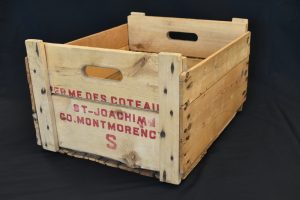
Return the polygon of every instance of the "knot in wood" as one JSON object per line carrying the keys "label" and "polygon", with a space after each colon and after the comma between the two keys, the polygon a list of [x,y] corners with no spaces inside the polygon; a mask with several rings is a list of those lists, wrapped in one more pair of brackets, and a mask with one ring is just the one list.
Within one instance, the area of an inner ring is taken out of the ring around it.
{"label": "knot in wood", "polygon": [[132,151],[127,154],[123,156],[123,159],[126,165],[132,168],[136,167],[136,163],[138,159],[138,156],[136,152],[134,151]]}
{"label": "knot in wood", "polygon": [[163,129],[160,133],[160,137],[163,138],[164,138],[166,134],[165,133]]}

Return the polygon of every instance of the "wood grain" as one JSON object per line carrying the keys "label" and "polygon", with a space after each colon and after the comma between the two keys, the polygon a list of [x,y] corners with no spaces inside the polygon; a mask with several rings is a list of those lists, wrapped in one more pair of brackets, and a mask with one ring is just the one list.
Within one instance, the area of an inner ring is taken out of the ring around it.
{"label": "wood grain", "polygon": [[245,60],[236,66],[230,71],[220,80],[214,84],[211,88],[206,91],[185,109],[181,107],[182,116],[181,120],[182,124],[180,136],[181,146],[181,165],[184,178],[204,155],[211,144],[219,135],[232,119],[239,108],[242,105],[246,98],[247,82],[247,75],[248,67],[247,60]]}
{"label": "wood grain", "polygon": [[181,89],[183,98],[182,102],[185,104],[191,103],[202,94],[216,83],[227,73],[234,67],[238,64],[245,59],[249,57],[250,51],[250,47],[249,43],[250,37],[250,32],[247,32],[238,38],[222,48],[218,51],[213,54],[199,63],[195,65],[187,71],[181,74]]}
{"label": "wood grain", "polygon": [[36,108],[38,121],[38,125],[40,133],[43,148],[52,151],[58,151],[58,144],[56,124],[52,99],[51,95],[47,64],[45,50],[43,41],[39,40],[27,40],[25,41],[27,53],[29,66],[33,92],[34,94],[34,100]]}
{"label": "wood grain", "polygon": [[[46,43],[46,48],[50,82],[52,86],[58,86],[67,89],[76,89],[85,92],[96,92],[108,96],[113,96],[132,99],[133,98],[143,102],[158,103],[158,55],[156,54],[139,52],[130,52],[121,50],[117,50],[66,45]],[[86,76],[83,72],[83,68],[89,65],[118,69],[122,74],[122,80],[118,81],[96,78]]]}
{"label": "wood grain", "polygon": [[180,104],[179,91],[179,75],[182,71],[182,59],[180,54],[168,53],[159,53],[159,92],[160,98],[159,102],[160,106],[159,119],[160,141],[160,181],[167,182],[175,184],[179,184],[181,180],[179,172],[179,108]]}
{"label": "wood grain", "polygon": [[[128,16],[129,48],[135,51],[158,52],[173,52],[180,53],[185,56],[205,58],[207,57],[233,40],[245,33],[245,28],[249,24],[240,22],[230,21],[200,20],[196,19],[173,18],[165,17],[155,17],[135,14]],[[167,36],[169,31],[195,33],[198,37],[198,41],[188,41],[171,39]]]}
{"label": "wood grain", "polygon": [[128,47],[128,28],[127,24],[124,24],[119,26],[91,35],[66,43],[68,44],[82,46],[95,47],[113,49],[117,49],[126,48],[127,45]]}
{"label": "wood grain", "polygon": [[[153,170],[159,170],[159,138],[157,131],[158,115],[157,113],[108,105],[91,102],[59,96],[53,95],[53,101],[55,109],[55,116],[58,130],[59,146],[65,148],[106,157],[123,163],[132,168],[141,168]],[[111,110],[115,115],[119,114],[126,114],[132,116],[126,121],[116,118],[110,117],[106,117],[102,115],[96,116],[94,112],[98,113],[98,109],[103,109],[110,114]],[[109,148],[107,145],[111,144],[106,138],[107,133],[115,136],[116,149]],[[133,115],[145,117],[146,125],[133,120]],[[81,109],[76,112],[73,108],[74,104],[81,106],[86,106],[86,113]],[[155,131],[155,139],[150,138],[150,130]],[[141,129],[147,130],[147,137],[141,135]],[[114,124],[115,128],[108,129],[108,123]],[[138,133],[134,134],[133,131],[133,127],[138,128]],[[126,126],[132,129],[125,133]],[[105,121],[103,127],[101,120]],[[154,121],[154,125],[150,123]]]}

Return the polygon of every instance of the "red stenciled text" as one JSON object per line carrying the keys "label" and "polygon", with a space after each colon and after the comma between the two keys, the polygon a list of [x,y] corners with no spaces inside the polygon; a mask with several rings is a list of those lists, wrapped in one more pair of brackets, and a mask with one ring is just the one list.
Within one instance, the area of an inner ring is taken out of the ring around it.
{"label": "red stenciled text", "polygon": [[95,108],[88,107],[87,105],[77,104],[72,104],[72,113],[62,112],[59,113],[59,118],[63,121],[80,125],[88,126],[102,129],[107,131],[105,138],[107,141],[106,147],[113,150],[117,148],[117,133],[154,140],[156,138],[156,125],[155,118],[149,118],[135,114],[126,112],[119,110],[111,110],[104,108],[99,107]]}
{"label": "red stenciled text", "polygon": [[157,112],[159,111],[159,104],[157,104],[149,102],[144,102],[140,100],[113,96],[108,96],[104,94],[101,94],[93,92],[84,92],[79,90],[73,89],[67,89],[60,87],[55,86],[51,86],[51,92],[55,94],[60,95],[72,97],[85,99],[95,101],[113,104],[125,106],[138,108],[146,110],[149,110]]}

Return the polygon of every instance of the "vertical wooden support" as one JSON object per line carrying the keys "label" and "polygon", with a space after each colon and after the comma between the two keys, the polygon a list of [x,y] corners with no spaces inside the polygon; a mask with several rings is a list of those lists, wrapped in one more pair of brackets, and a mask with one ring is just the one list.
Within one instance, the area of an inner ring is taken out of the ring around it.
{"label": "vertical wooden support", "polygon": [[[235,23],[239,23],[244,24],[244,31],[247,32],[248,30],[248,19],[240,18],[232,18],[232,22]],[[243,108],[243,104],[239,107],[238,112],[242,112]],[[250,46],[250,38],[248,42],[249,46]],[[250,47],[248,48],[250,49]]]}
{"label": "vertical wooden support", "polygon": [[179,184],[181,180],[179,169],[179,119],[179,109],[180,105],[179,90],[179,76],[182,71],[182,61],[181,54],[173,53],[159,53],[159,102],[160,106],[159,111],[159,119],[160,141],[160,181],[176,184]]}
{"label": "vertical wooden support", "polygon": [[39,40],[34,40],[30,39],[25,41],[28,59],[30,75],[31,77],[33,93],[37,114],[39,128],[40,132],[41,140],[43,148],[52,151],[58,151],[58,140],[55,119],[54,111],[51,94],[48,73],[46,57],[43,41]]}
{"label": "vertical wooden support", "polygon": [[31,100],[32,110],[33,121],[36,133],[37,144],[39,145],[43,145],[41,143],[40,130],[39,132],[38,121],[36,111],[36,109],[34,97],[32,86],[32,84],[30,72],[29,66],[28,59],[29,58],[25,57],[25,62],[26,72],[29,88]]}

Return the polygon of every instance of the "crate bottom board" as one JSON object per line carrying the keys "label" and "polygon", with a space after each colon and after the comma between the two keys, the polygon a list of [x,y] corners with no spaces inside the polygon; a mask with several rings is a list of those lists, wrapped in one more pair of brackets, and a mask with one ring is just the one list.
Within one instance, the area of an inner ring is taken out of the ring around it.
{"label": "crate bottom board", "polygon": [[132,172],[145,176],[150,177],[154,177],[159,179],[159,172],[145,169],[137,168],[133,168],[129,167],[123,163],[115,160],[89,153],[82,152],[64,148],[60,148],[58,152],[62,154],[63,154],[77,158],[85,159],[88,160],[96,162],[107,166],[121,169],[127,171]]}

